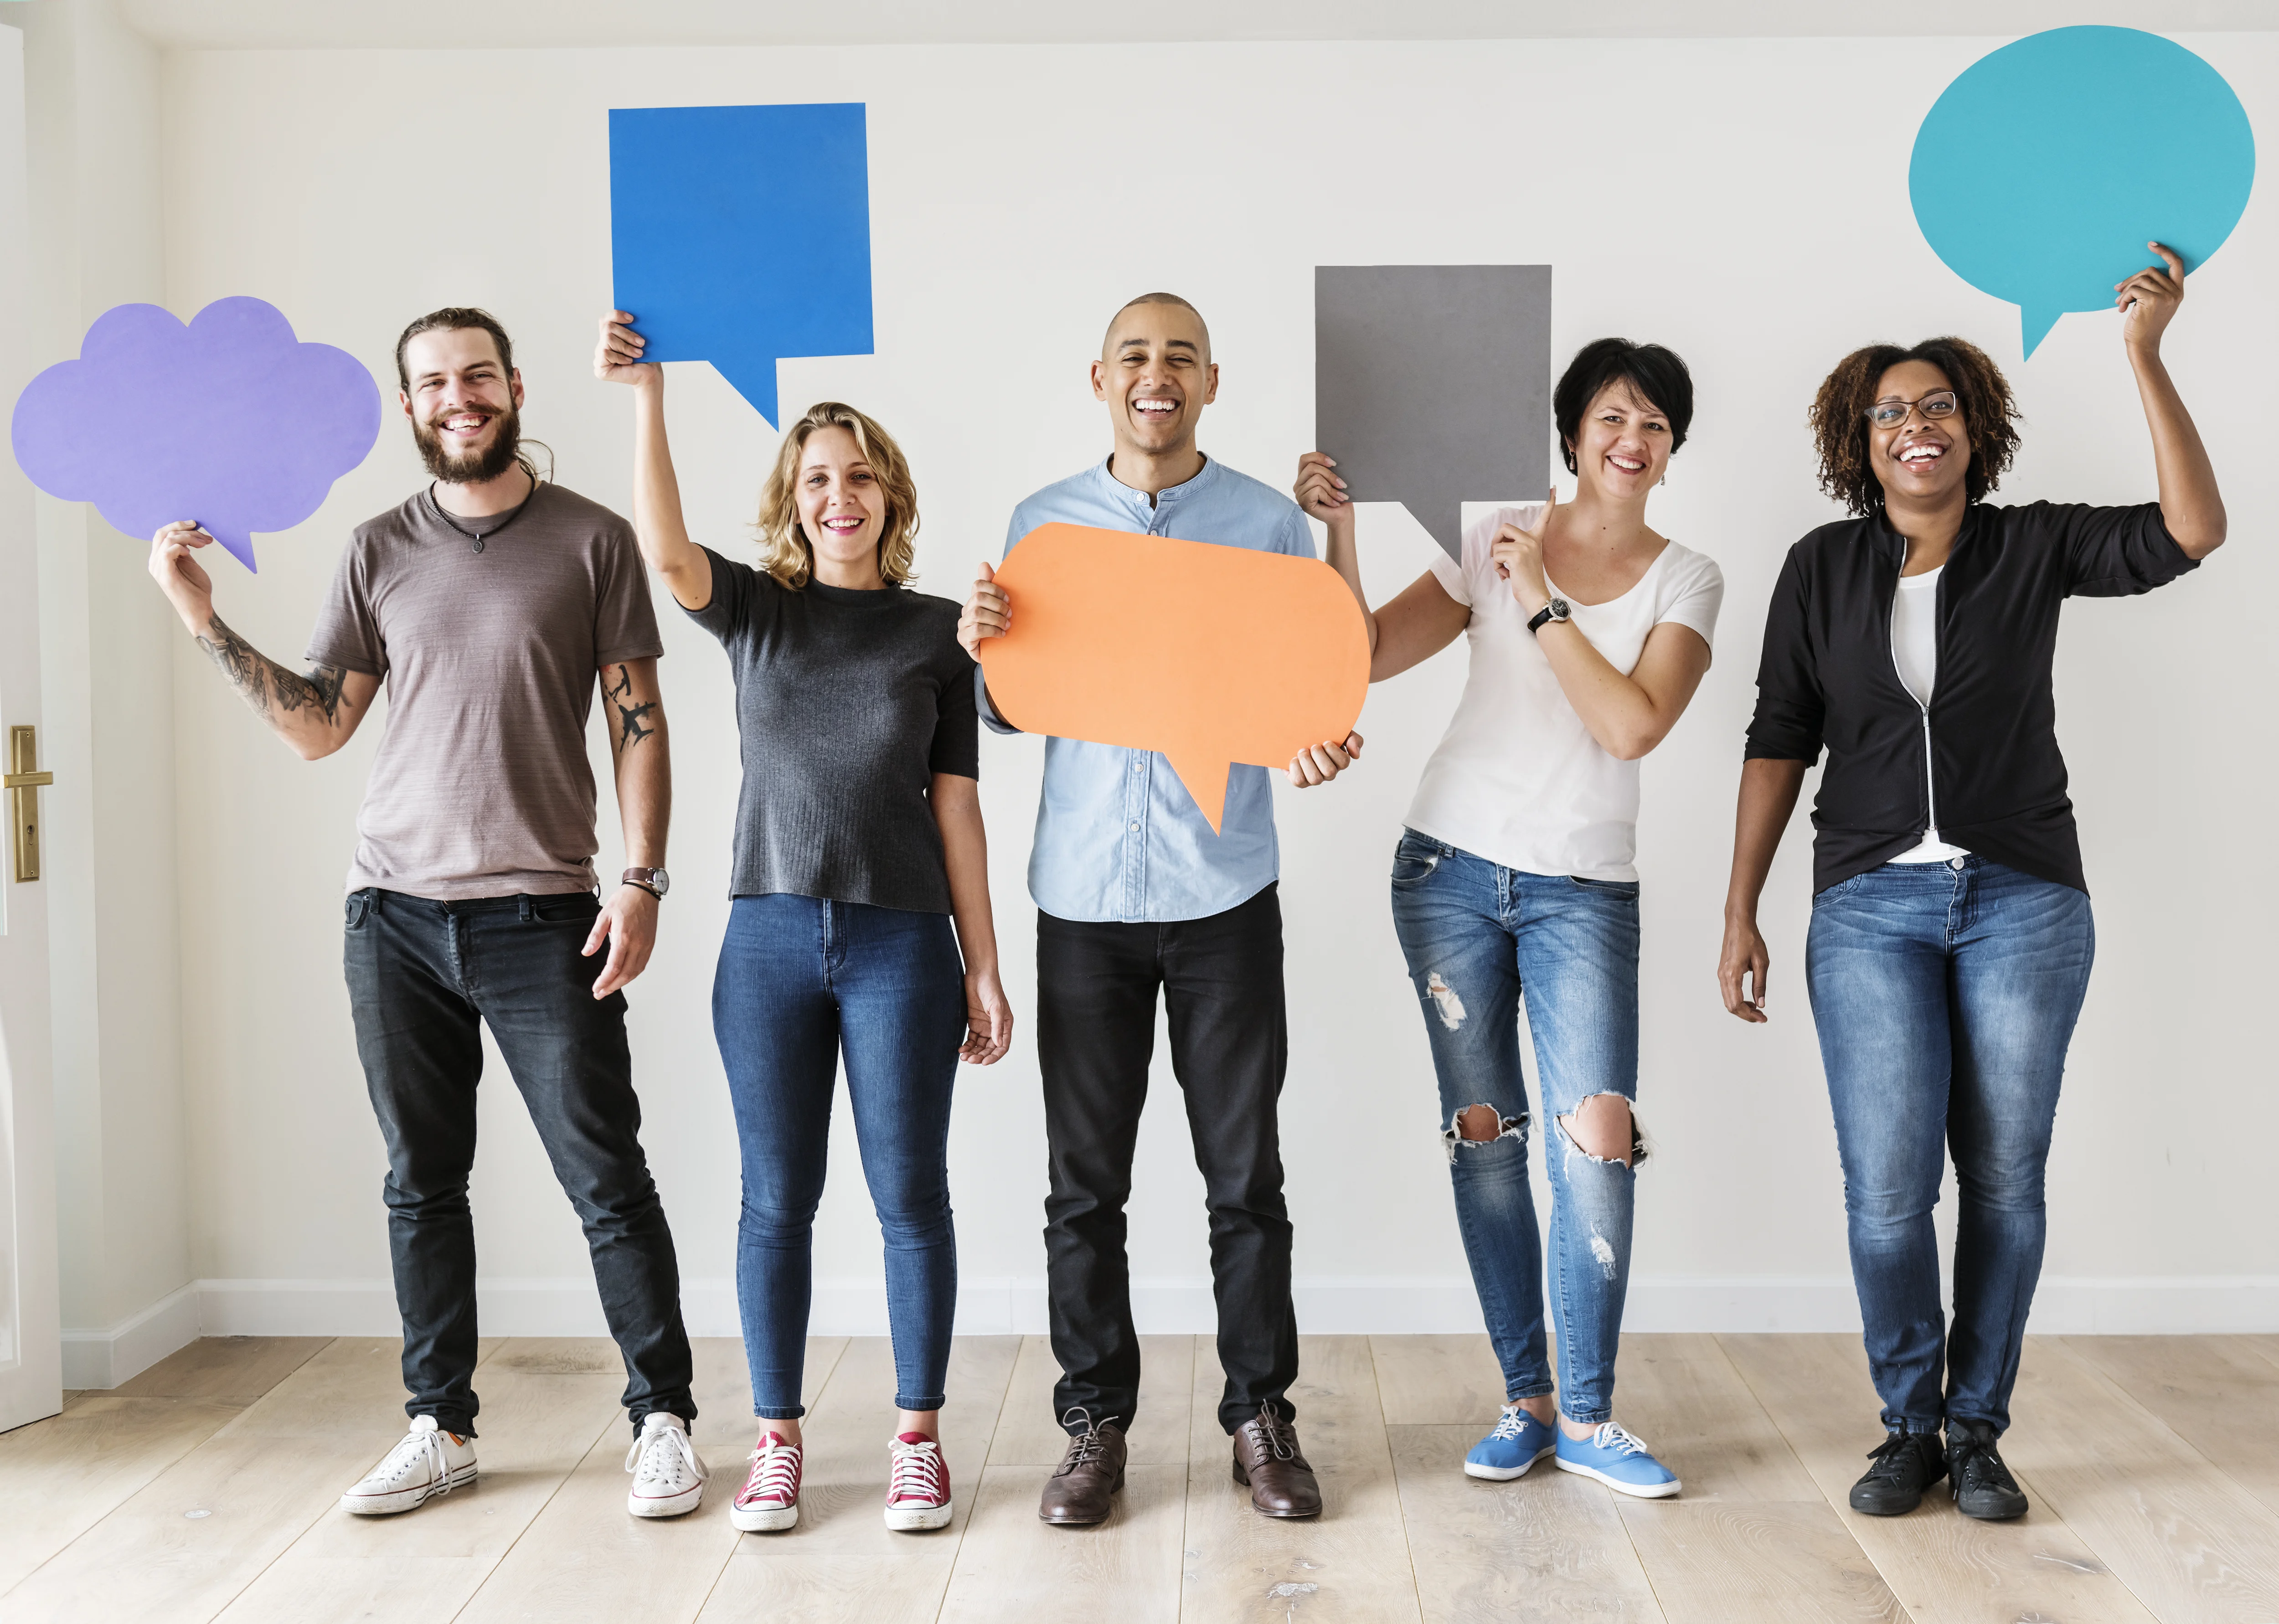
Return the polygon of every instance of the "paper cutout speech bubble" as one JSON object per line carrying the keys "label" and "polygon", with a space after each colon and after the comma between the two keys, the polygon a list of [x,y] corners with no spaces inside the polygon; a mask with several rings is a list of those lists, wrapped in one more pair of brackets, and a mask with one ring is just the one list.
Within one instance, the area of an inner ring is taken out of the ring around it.
{"label": "paper cutout speech bubble", "polygon": [[1460,563],[1462,502],[1537,500],[1549,488],[1551,267],[1547,265],[1316,266],[1316,448],[1332,456],[1354,502],[1399,502]]}
{"label": "paper cutout speech bubble", "polygon": [[772,426],[778,424],[778,357],[870,354],[873,349],[865,116],[863,103],[617,109],[609,113],[614,298],[647,341],[645,361],[708,360]]}
{"label": "paper cutout speech bubble", "polygon": [[88,329],[79,356],[41,372],[18,399],[11,426],[17,462],[37,486],[65,501],[91,500],[109,525],[145,539],[175,519],[195,519],[248,568],[257,569],[251,535],[289,529],[318,510],[335,480],[361,463],[377,440],[380,397],[372,375],[352,355],[329,345],[299,341],[283,313],[257,297],[228,297],[208,304],[187,326],[159,305],[127,304],[108,310]]}
{"label": "paper cutout speech bubble", "polygon": [[2035,34],[1984,57],[1951,83],[1925,117],[1913,149],[1908,187],[1919,228],[1941,259],[1968,283],[2021,309],[2023,352],[2030,357],[2061,313],[2113,309],[2115,285],[2154,263],[2147,241],[2166,243],[2194,270],[2223,243],[2245,208],[2255,169],[2253,135],[2243,106],[2223,77],[2200,57],[2160,36],[2131,29],[2084,25]]}
{"label": "paper cutout speech bubble", "polygon": [[1163,753],[1216,833],[1220,827],[1231,763],[1283,767],[1303,748],[1346,738],[1357,720],[1367,693],[1370,657],[1366,628],[1350,590],[1330,565],[1313,560],[1206,543],[1054,523],[1035,528],[1017,544],[995,575],[1014,604],[1009,632],[981,642],[981,661],[994,703],[1024,731]]}

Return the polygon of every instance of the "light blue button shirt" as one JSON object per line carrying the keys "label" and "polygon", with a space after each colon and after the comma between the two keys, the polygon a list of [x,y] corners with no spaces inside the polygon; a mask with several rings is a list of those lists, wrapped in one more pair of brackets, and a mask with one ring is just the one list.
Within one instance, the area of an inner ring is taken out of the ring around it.
{"label": "light blue button shirt", "polygon": [[[1042,793],[1028,876],[1032,897],[1046,914],[1075,922],[1171,922],[1205,917],[1237,907],[1277,880],[1279,859],[1268,769],[1242,763],[1232,767],[1219,833],[1216,835],[1164,756],[1158,753],[1048,737]],[[1053,522],[1316,557],[1311,530],[1291,497],[1210,459],[1193,479],[1149,497],[1115,480],[1105,462],[1032,494],[1016,508],[1009,529],[1007,551],[1033,528]],[[990,707],[982,673],[976,670],[982,719],[997,733],[1017,732]]]}

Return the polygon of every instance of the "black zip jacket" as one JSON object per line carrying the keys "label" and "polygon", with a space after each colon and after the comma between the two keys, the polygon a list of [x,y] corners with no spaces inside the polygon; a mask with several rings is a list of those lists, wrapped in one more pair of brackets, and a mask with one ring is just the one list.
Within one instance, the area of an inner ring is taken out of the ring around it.
{"label": "black zip jacket", "polygon": [[1816,528],[1790,550],[1769,608],[1746,758],[1813,762],[1829,751],[1814,810],[1815,892],[1911,850],[1934,825],[1945,841],[2038,877],[2086,892],[2064,762],[2055,738],[2053,666],[2060,607],[2066,596],[2128,596],[2152,590],[2197,567],[2166,530],[2157,502],[2122,508],[2036,503],[2020,507],[1971,505],[1938,586],[1935,694],[1926,711],[1899,679],[1891,646],[1892,606],[1907,544],[1881,513]]}

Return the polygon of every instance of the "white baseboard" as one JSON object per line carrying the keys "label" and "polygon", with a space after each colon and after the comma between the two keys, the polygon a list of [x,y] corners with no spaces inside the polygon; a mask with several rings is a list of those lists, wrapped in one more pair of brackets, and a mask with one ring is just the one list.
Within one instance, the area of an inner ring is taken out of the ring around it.
{"label": "white baseboard", "polygon": [[[2279,1332],[2279,1275],[2043,1278],[2030,1329],[2037,1334]],[[1666,1277],[1633,1279],[1624,1323],[1636,1331],[1859,1331],[1861,1321],[1848,1277]],[[392,1285],[385,1280],[207,1280],[196,1283],[196,1321],[188,1333],[142,1361],[147,1364],[195,1335],[395,1335],[399,1329]],[[1480,1330],[1482,1321],[1469,1278],[1299,1278],[1293,1288],[1301,1331],[1316,1334],[1436,1334]],[[479,1319],[487,1336],[602,1336],[606,1330],[591,1279],[495,1278],[479,1283]],[[957,1329],[963,1334],[1042,1334],[1048,1327],[1042,1277],[982,1277],[961,1283]],[[1212,1294],[1207,1279],[1141,1279],[1133,1281],[1133,1316],[1143,1333],[1209,1333],[1216,1324]],[[815,1283],[810,1329],[816,1335],[885,1335],[887,1328],[883,1285],[875,1281],[826,1277]],[[683,1309],[691,1335],[733,1337],[740,1329],[731,1279],[684,1281]]]}
{"label": "white baseboard", "polygon": [[62,1332],[62,1385],[68,1390],[106,1390],[117,1387],[202,1335],[200,1285],[195,1282],[176,1289],[160,1300],[106,1329],[65,1329]]}

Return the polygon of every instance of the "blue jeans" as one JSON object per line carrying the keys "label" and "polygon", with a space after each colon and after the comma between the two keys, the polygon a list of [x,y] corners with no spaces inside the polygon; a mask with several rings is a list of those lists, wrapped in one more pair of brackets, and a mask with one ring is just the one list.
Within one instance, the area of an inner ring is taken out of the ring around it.
{"label": "blue jeans", "polygon": [[[1814,898],[1806,973],[1832,1102],[1845,1179],[1850,1251],[1872,1373],[1887,1429],[1930,1433],[1948,1416],[2004,1428],[2045,1245],[2044,1176],[2068,1046],[2083,999],[2095,949],[2091,905],[2086,894],[1973,855],[1945,864],[1887,864],[1823,890]],[[1934,1214],[1947,1150],[1955,1164],[1959,1199],[1953,1329],[1945,1329]]]}
{"label": "blue jeans", "polygon": [[[1631,1259],[1634,1167],[1591,1156],[1568,1138],[1564,1122],[1588,1097],[1612,1093],[1635,1104],[1638,1065],[1638,885],[1595,881],[1507,869],[1411,830],[1399,844],[1392,877],[1392,911],[1431,1040],[1460,1232],[1510,1400],[1553,1391],[1545,1337],[1541,1245],[1526,1163],[1528,1112],[1516,1023],[1523,996],[1547,1114],[1557,1125],[1563,1153],[1546,1160],[1553,1199],[1550,1286],[1558,1338],[1560,1409],[1572,1421],[1592,1425],[1610,1419],[1615,1358]],[[1490,1141],[1462,1138],[1456,1120],[1469,1106],[1492,1106],[1503,1130]]]}
{"label": "blue jeans", "polygon": [[841,1052],[863,1166],[884,1239],[886,1283],[900,1408],[922,1412],[942,1407],[956,1292],[955,1238],[947,1180],[946,1142],[958,1052],[966,1030],[962,962],[948,916],[784,894],[735,898],[716,975],[712,1012],[740,1137],[742,1181],[737,1272],[738,1295],[756,1416],[799,1418],[811,1285],[811,1224],[825,1185],[828,1128]]}

